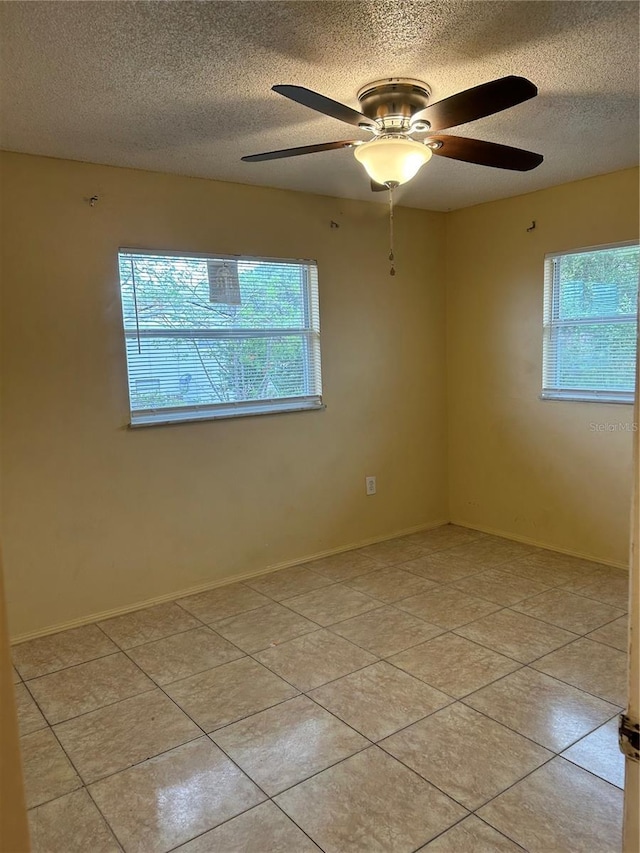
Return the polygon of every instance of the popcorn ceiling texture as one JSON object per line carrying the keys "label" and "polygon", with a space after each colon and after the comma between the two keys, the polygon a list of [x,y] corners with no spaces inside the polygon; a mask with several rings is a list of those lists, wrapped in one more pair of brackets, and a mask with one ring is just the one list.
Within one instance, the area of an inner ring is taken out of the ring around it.
{"label": "popcorn ceiling texture", "polygon": [[296,105],[269,90],[274,83],[300,84],[357,107],[356,91],[368,81],[388,76],[415,76],[431,84],[434,100],[506,74],[526,75],[540,87],[537,99],[450,132],[540,151],[546,162],[532,173],[510,173],[435,157],[399,195],[400,204],[435,210],[453,209],[633,166],[638,160],[638,4],[634,2],[404,2],[7,2],[0,4],[3,85],[0,145],[7,150],[379,201],[349,149],[254,165],[239,162],[242,154],[353,137],[354,128]]}

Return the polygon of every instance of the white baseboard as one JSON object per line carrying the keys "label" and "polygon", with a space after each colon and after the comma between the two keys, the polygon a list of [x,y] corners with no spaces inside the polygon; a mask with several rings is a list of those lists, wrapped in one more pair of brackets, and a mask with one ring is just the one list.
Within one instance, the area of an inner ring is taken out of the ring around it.
{"label": "white baseboard", "polygon": [[615,561],[606,560],[588,553],[563,548],[536,540],[516,535],[512,533],[487,527],[474,525],[461,521],[452,519],[449,523],[472,530],[497,536],[513,541],[519,542],[541,548],[610,566],[616,568],[628,571],[628,563],[622,564]]}
{"label": "white baseboard", "polygon": [[121,607],[99,612],[34,631],[21,634],[11,638],[11,644],[16,644],[40,637],[103,620],[190,595],[271,573],[286,568],[297,566],[314,560],[363,547],[414,533],[437,528],[449,523],[472,530],[568,555],[600,563],[627,571],[629,565],[603,559],[587,553],[563,548],[500,530],[482,526],[473,525],[463,521],[453,519],[449,522],[441,520],[409,528],[379,537],[371,538],[347,545],[271,565],[261,569],[224,578],[140,601]]}
{"label": "white baseboard", "polygon": [[278,563],[261,569],[224,578],[140,601],[121,607],[99,612],[34,631],[21,634],[11,638],[11,645],[103,620],[190,595],[271,573],[286,568],[297,566],[314,560],[363,547],[414,533],[437,528],[449,522],[442,520],[416,526],[379,537],[370,538],[359,542],[319,552],[299,558]]}

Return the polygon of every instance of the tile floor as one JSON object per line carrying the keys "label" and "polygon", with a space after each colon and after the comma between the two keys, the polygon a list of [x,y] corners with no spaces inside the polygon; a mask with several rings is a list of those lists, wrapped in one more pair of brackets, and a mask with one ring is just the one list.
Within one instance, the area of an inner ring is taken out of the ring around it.
{"label": "tile floor", "polygon": [[620,570],[449,525],[374,545],[18,645],[14,650],[17,696],[34,853],[318,853],[516,853],[619,853],[624,765],[616,743],[616,717],[625,703],[626,579]]}

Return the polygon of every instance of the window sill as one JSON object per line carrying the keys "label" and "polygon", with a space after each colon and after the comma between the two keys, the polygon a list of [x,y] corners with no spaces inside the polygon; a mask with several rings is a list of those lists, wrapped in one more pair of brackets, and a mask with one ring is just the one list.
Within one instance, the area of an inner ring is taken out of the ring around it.
{"label": "window sill", "polygon": [[301,400],[296,402],[289,400],[276,405],[263,403],[250,404],[244,403],[231,407],[216,409],[207,406],[197,410],[167,410],[132,413],[129,427],[133,429],[155,426],[162,426],[196,422],[287,413],[306,411],[323,410],[327,406],[320,401]]}
{"label": "window sill", "polygon": [[539,398],[540,400],[545,401],[584,402],[589,403],[634,405],[634,395],[631,393],[621,393],[617,395],[613,395],[602,393],[570,392],[543,391]]}

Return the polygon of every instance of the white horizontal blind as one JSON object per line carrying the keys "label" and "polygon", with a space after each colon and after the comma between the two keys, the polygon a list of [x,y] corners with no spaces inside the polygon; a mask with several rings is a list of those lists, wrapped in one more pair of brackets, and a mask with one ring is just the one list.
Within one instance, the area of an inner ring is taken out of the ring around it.
{"label": "white horizontal blind", "polygon": [[633,402],[634,395],[637,334],[639,251],[637,244],[622,244],[567,253],[550,254],[545,257],[545,298],[544,309],[543,398],[614,402]]}
{"label": "white horizontal blind", "polygon": [[246,257],[175,254],[123,249],[118,253],[132,426],[315,408],[322,406],[317,266],[315,262]]}

